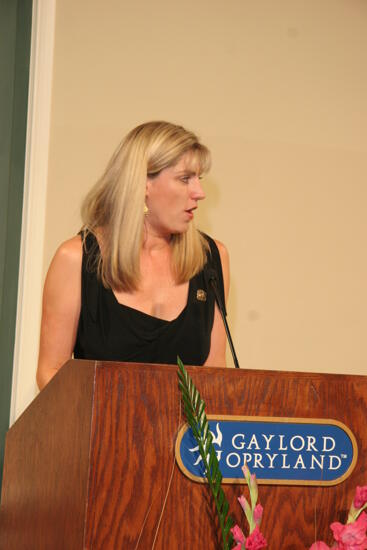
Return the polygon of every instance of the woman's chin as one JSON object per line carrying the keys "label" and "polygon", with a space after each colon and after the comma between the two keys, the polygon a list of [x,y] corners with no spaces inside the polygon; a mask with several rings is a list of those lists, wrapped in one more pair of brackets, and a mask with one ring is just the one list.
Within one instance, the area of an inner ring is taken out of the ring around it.
{"label": "woman's chin", "polygon": [[188,223],[186,223],[181,226],[174,229],[171,233],[172,235],[176,234],[177,235],[181,234],[185,234],[188,230],[190,226],[190,222]]}

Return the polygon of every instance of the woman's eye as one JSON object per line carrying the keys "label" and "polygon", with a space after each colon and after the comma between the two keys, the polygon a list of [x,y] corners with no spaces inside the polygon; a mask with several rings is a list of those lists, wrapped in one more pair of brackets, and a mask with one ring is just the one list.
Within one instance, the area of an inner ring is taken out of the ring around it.
{"label": "woman's eye", "polygon": [[179,179],[185,183],[188,183],[190,178],[189,176],[183,176]]}

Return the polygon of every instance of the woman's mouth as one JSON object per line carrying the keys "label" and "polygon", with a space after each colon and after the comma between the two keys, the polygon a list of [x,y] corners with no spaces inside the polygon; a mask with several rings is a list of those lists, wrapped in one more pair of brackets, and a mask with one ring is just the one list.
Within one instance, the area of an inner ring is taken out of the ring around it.
{"label": "woman's mouth", "polygon": [[194,215],[194,211],[196,208],[195,206],[194,208],[186,210],[185,212],[188,214],[189,218],[189,219],[193,219]]}

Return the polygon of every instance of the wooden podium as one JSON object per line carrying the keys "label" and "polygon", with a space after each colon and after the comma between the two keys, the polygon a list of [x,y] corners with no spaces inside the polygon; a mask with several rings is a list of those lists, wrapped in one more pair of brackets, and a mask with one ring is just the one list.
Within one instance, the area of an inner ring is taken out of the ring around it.
{"label": "wooden podium", "polygon": [[[216,517],[207,485],[194,482],[183,475],[175,462],[174,448],[177,432],[184,422],[175,366],[81,361],[69,361],[10,429],[7,436],[0,516],[0,548],[5,550],[147,550],[220,548]],[[336,520],[344,521],[356,486],[367,484],[367,377],[356,376],[191,367],[187,369],[205,400],[207,414],[317,418],[331,418],[345,423],[356,435],[359,457],[352,475],[343,483],[331,487],[268,485],[259,486],[259,498],[264,507],[262,530],[268,540],[268,548],[276,550],[300,550],[309,547],[316,538],[330,542],[329,524]],[[241,526],[245,524],[236,496],[247,492],[244,486],[228,485],[223,487],[230,502],[232,515]]]}

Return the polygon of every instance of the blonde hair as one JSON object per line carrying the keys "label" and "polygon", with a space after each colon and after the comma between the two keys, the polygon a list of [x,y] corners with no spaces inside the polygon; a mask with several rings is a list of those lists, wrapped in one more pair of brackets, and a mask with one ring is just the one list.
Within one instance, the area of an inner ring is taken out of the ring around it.
{"label": "blonde hair", "polygon": [[[120,290],[131,291],[136,290],[140,277],[140,252],[143,238],[144,218],[144,206],[147,177],[155,177],[165,168],[175,165],[183,154],[192,152],[192,162],[197,163],[200,173],[206,173],[210,167],[210,153],[206,146],[201,144],[196,135],[180,126],[161,121],[144,123],[132,130],[123,140],[113,155],[103,175],[86,197],[82,205],[82,214],[84,237],[90,232],[96,235],[97,230],[101,230],[103,235],[103,259],[98,255],[98,273],[104,286]],[[207,241],[191,222],[187,232],[173,235],[171,240],[172,252],[172,269],[178,284],[187,281],[199,272],[205,265],[209,248]]]}

